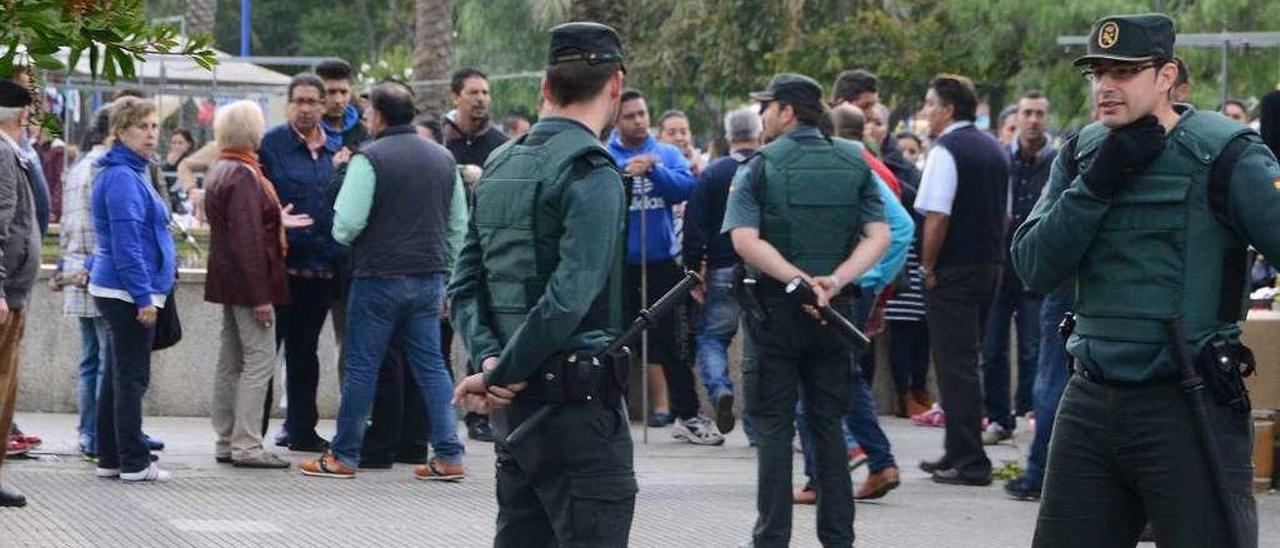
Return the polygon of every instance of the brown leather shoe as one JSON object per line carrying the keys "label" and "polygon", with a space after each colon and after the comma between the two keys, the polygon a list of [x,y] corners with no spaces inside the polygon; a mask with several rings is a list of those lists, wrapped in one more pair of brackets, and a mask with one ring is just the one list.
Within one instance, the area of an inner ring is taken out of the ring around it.
{"label": "brown leather shoe", "polygon": [[900,485],[900,476],[898,467],[888,467],[876,473],[870,474],[867,479],[857,491],[854,496],[854,500],[869,500],[881,498]]}
{"label": "brown leather shoe", "polygon": [[463,464],[459,463],[449,463],[439,458],[431,458],[427,464],[415,467],[414,472],[414,477],[420,480],[449,481],[454,482],[461,481],[467,477],[467,470]]}
{"label": "brown leather shoe", "polygon": [[927,409],[933,406],[937,401],[928,391],[912,391],[912,399]]}
{"label": "brown leather shoe", "polygon": [[924,405],[913,395],[908,395],[904,400],[907,417],[913,417],[929,411],[931,409],[931,405]]}
{"label": "brown leather shoe", "polygon": [[815,490],[808,486],[804,486],[793,493],[793,503],[799,505],[812,505],[816,504],[817,495]]}
{"label": "brown leather shoe", "polygon": [[355,477],[356,473],[355,469],[344,464],[331,454],[327,452],[322,454],[319,458],[305,461],[298,465],[299,471],[306,476],[342,479],[350,479]]}

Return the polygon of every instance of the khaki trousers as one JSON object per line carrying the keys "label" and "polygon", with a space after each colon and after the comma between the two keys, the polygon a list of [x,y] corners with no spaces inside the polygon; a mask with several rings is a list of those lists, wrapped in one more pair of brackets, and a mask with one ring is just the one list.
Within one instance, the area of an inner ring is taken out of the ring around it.
{"label": "khaki trousers", "polygon": [[8,321],[0,326],[0,435],[0,467],[4,462],[8,445],[8,435],[12,427],[18,383],[18,376],[20,361],[20,347],[24,329],[25,314],[20,310],[11,310]]}
{"label": "khaki trousers", "polygon": [[235,460],[251,459],[263,454],[261,425],[264,411],[262,404],[272,377],[276,358],[275,330],[254,321],[251,307],[224,305],[220,352],[215,375],[213,398],[212,422],[217,438],[215,450],[217,456],[229,456]]}

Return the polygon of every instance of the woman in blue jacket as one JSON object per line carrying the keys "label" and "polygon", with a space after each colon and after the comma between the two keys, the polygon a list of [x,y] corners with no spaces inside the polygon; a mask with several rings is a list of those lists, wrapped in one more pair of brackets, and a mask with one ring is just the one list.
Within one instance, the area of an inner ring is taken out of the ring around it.
{"label": "woman in blue jacket", "polygon": [[88,290],[108,326],[108,349],[112,357],[98,401],[98,476],[132,482],[164,481],[170,475],[150,462],[150,453],[142,429],[142,399],[150,380],[150,360],[158,311],[163,306],[175,280],[175,247],[168,229],[169,213],[162,198],[148,180],[147,167],[158,142],[158,116],[153,103],[126,97],[113,103],[110,118],[110,131],[116,141],[99,163],[102,169],[95,182],[91,200],[92,215],[97,242]]}

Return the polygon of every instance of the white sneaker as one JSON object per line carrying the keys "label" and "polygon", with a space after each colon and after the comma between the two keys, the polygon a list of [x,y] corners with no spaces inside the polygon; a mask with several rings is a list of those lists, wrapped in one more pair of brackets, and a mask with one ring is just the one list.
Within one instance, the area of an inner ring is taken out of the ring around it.
{"label": "white sneaker", "polygon": [[725,441],[723,436],[711,421],[701,416],[696,416],[689,419],[677,419],[673,425],[671,433],[673,438],[695,444],[702,445],[722,445]]}
{"label": "white sneaker", "polygon": [[170,472],[159,469],[156,465],[152,464],[147,468],[138,472],[126,473],[120,473],[121,480],[127,483],[156,482],[163,482],[169,480],[171,476]]}
{"label": "white sneaker", "polygon": [[998,423],[992,422],[987,427],[981,434],[981,438],[982,444],[987,446],[996,445],[1003,441],[1013,438],[1013,432],[1005,429]]}
{"label": "white sneaker", "polygon": [[103,479],[114,479],[119,478],[121,474],[119,468],[102,468],[100,467],[95,470],[96,477]]}

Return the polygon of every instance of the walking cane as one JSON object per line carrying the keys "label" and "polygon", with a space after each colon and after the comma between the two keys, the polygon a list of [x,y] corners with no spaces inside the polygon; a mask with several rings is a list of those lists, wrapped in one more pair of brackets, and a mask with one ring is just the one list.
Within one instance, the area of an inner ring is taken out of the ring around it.
{"label": "walking cane", "polygon": [[1219,448],[1213,439],[1213,431],[1208,412],[1208,403],[1205,398],[1204,381],[1192,362],[1186,348],[1184,328],[1180,316],[1166,321],[1166,327],[1172,343],[1172,356],[1179,367],[1182,389],[1188,400],[1196,433],[1205,456],[1205,462],[1226,534],[1226,547],[1237,548],[1241,546],[1237,526],[1232,512],[1225,473]]}
{"label": "walking cane", "polygon": [[[648,304],[647,289],[647,223],[646,223],[649,188],[650,182],[646,178],[639,181],[641,186],[641,195],[639,211],[640,217],[640,271],[641,275],[640,302],[644,305]],[[648,371],[649,364],[648,341],[648,330],[641,332],[642,407],[642,440],[643,444],[648,444],[648,418],[650,414]]]}

